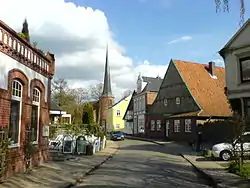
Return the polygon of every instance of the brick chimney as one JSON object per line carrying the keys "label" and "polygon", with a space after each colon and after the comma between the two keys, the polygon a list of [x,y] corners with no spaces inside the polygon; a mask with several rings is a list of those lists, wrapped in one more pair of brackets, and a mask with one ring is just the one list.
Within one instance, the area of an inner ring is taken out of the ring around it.
{"label": "brick chimney", "polygon": [[209,62],[208,65],[208,70],[211,75],[211,76],[215,76],[215,62]]}

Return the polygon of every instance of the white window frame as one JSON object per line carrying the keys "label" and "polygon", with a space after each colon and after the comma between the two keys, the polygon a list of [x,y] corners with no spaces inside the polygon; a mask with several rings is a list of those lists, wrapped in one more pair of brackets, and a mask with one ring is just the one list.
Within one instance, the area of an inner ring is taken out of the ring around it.
{"label": "white window frame", "polygon": [[[19,121],[18,125],[19,123],[18,132],[18,142],[16,143],[11,143],[9,147],[12,148],[16,147],[20,147],[20,143],[21,129],[21,125],[22,109],[22,100],[23,86],[21,82],[17,80],[13,80],[11,86],[11,100],[18,101],[19,103]],[[13,91],[17,91],[20,92],[20,96],[15,95],[13,92]],[[16,83],[19,87],[20,85],[20,89],[18,88],[14,88],[14,83]]]}
{"label": "white window frame", "polygon": [[192,128],[191,123],[191,119],[185,119],[185,132],[191,132]]}
{"label": "white window frame", "polygon": [[181,98],[180,97],[176,97],[175,101],[176,99],[176,104],[179,105],[181,104]]}
{"label": "white window frame", "polygon": [[164,99],[164,106],[167,106],[168,104],[168,99]]}
{"label": "white window frame", "polygon": [[174,132],[176,133],[180,132],[180,120],[174,120]]}
{"label": "white window frame", "polygon": [[117,110],[116,113],[116,114],[119,118],[121,115],[120,110]]}
{"label": "white window frame", "polygon": [[157,130],[157,131],[161,131],[161,120],[157,120],[156,126]]}
{"label": "white window frame", "polygon": [[150,123],[150,129],[151,131],[155,131],[155,120],[151,120]]}
{"label": "white window frame", "polygon": [[[40,121],[39,123],[40,117],[40,108],[41,94],[40,90],[38,88],[34,88],[32,94],[32,105],[36,106],[38,107],[38,111],[37,118],[38,119],[37,124],[37,136],[36,141],[33,141],[33,144],[38,144],[39,137]],[[33,94],[36,93],[36,95]],[[36,98],[36,99],[34,98],[35,96]]]}

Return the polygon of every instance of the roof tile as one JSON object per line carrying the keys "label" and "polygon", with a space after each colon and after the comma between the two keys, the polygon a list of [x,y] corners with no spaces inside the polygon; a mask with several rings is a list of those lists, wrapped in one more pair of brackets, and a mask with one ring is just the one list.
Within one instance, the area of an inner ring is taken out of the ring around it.
{"label": "roof tile", "polygon": [[220,67],[215,67],[215,74],[217,79],[211,77],[211,76],[205,67],[209,66],[205,64],[201,64],[193,62],[188,62],[180,60],[172,60],[179,72],[183,80],[186,84],[191,94],[199,106],[201,107],[202,111],[198,116],[231,116],[232,114],[227,98],[224,93],[224,87],[226,86],[225,81],[225,72],[224,68]]}

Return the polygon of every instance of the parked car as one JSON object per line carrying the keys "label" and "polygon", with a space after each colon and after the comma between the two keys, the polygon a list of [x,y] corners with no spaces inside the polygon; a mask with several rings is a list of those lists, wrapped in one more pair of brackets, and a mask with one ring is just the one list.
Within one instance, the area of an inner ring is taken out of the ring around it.
{"label": "parked car", "polygon": [[[224,161],[229,161],[233,156],[233,151],[236,151],[236,153],[240,153],[241,149],[241,145],[238,138],[231,143],[223,143],[215,144],[212,148],[212,156],[215,158],[219,158]],[[243,147],[244,155],[250,156],[250,132],[245,132],[242,136],[243,143]],[[235,147],[232,146],[235,145]]]}
{"label": "parked car", "polygon": [[125,138],[124,133],[120,131],[114,131],[110,133],[111,140],[124,140]]}

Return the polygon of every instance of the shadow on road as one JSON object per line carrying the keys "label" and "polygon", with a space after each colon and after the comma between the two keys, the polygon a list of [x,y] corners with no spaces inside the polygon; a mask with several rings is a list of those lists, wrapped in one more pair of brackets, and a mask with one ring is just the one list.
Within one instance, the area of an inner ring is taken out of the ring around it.
{"label": "shadow on road", "polygon": [[191,148],[187,145],[171,142],[168,142],[170,143],[166,143],[164,146],[153,144],[135,145],[133,145],[125,146],[119,149],[122,150],[133,150],[152,151],[167,154],[175,155],[179,156],[181,152],[182,153],[187,153],[190,155],[196,155],[196,152],[192,151],[192,148]]}
{"label": "shadow on road", "polygon": [[[147,156],[146,158],[144,153],[138,152],[130,151],[132,152],[125,152],[118,154],[110,161],[100,167],[100,169],[88,176],[83,180],[84,185],[78,186],[78,188],[83,187],[81,188],[87,187],[91,188],[108,187],[112,188],[115,187],[125,187],[129,188],[142,187],[159,187],[166,188],[164,187],[173,188],[179,187],[184,188],[193,188],[210,187],[210,183],[202,179],[191,166],[183,162],[175,161],[170,160],[172,159],[167,159],[163,156]],[[140,145],[136,145],[135,147],[129,148],[129,146],[126,148],[121,148],[123,151],[136,149],[140,149]],[[144,145],[146,150],[150,149],[153,146],[149,145]]]}

